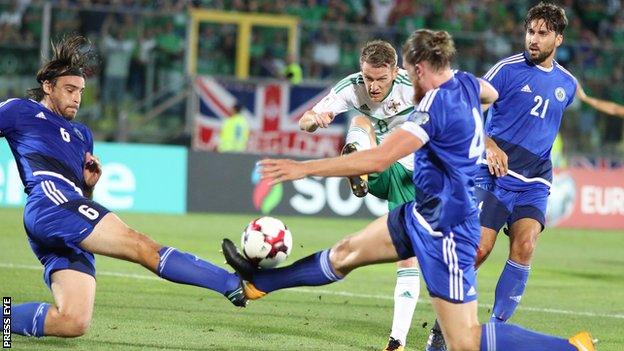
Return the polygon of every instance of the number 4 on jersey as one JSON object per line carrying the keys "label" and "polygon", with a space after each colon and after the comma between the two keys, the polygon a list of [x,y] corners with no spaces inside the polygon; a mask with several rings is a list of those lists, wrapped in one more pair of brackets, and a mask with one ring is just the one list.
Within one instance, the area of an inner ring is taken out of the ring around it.
{"label": "number 4 on jersey", "polygon": [[471,142],[469,153],[469,158],[478,157],[477,162],[479,164],[482,158],[484,150],[484,135],[483,124],[480,112],[476,108],[472,108],[472,114],[474,119],[475,125],[475,130],[474,135]]}

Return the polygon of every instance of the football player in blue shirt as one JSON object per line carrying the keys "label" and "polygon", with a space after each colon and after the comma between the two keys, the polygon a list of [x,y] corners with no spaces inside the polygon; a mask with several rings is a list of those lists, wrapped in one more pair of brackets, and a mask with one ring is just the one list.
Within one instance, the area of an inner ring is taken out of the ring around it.
{"label": "football player in blue shirt", "polygon": [[552,177],[551,150],[559,129],[564,111],[573,101],[577,85],[575,77],[555,61],[556,49],[563,41],[563,32],[567,24],[567,18],[563,9],[555,4],[540,3],[529,10],[525,20],[526,35],[525,42],[526,51],[502,60],[490,69],[484,76],[499,93],[499,98],[489,110],[486,123],[486,130],[491,146],[488,159],[489,164],[478,181],[477,197],[481,205],[482,237],[477,262],[477,267],[485,260],[493,248],[498,231],[506,224],[510,240],[510,254],[496,288],[495,299],[491,322],[505,322],[511,317],[523,295],[530,270],[530,266],[537,240],[545,225],[545,213]]}
{"label": "football player in blue shirt", "polygon": [[[551,150],[559,129],[564,111],[573,101],[577,84],[576,79],[554,60],[556,49],[563,43],[563,33],[568,21],[563,8],[553,4],[543,2],[529,9],[525,19],[525,51],[500,61],[483,76],[499,93],[499,98],[488,111],[485,128],[487,136],[486,147],[487,165],[483,166],[477,180],[476,194],[480,209],[481,237],[476,263],[477,267],[483,263],[493,248],[499,231],[506,223],[510,242],[510,250],[508,259],[497,284],[490,322],[505,322],[512,316],[524,293],[537,240],[545,225],[546,206],[552,179]],[[443,350],[440,334],[435,326],[431,334],[427,351]]]}
{"label": "football player in blue shirt", "polygon": [[590,334],[583,332],[568,340],[536,333],[514,325],[495,323],[480,325],[477,318],[476,278],[474,264],[480,236],[480,228],[477,204],[474,197],[475,179],[484,147],[480,104],[494,102],[499,95],[490,84],[465,72],[451,71],[450,62],[456,51],[449,33],[443,31],[419,30],[412,34],[403,47],[403,62],[415,89],[415,101],[421,101],[409,118],[400,128],[392,132],[378,147],[339,157],[303,162],[288,160],[261,160],[263,176],[277,182],[299,179],[308,176],[348,176],[382,171],[402,157],[414,153],[416,200],[400,206],[370,224],[362,230],[341,240],[330,249],[320,251],[283,268],[258,270],[240,254],[230,240],[224,239],[222,247],[227,262],[245,279],[243,286],[248,299],[257,299],[272,291],[291,287],[325,285],[342,279],[354,269],[371,264],[394,261],[416,256],[444,334],[451,350],[560,351],[594,350]]}
{"label": "football player in blue shirt", "polygon": [[15,305],[12,310],[12,332],[23,335],[40,337],[46,335],[73,337],[82,336],[90,326],[96,289],[94,253],[138,263],[166,280],[203,287],[223,294],[238,307],[246,304],[239,277],[193,255],[160,245],[145,235],[130,228],[114,214],[90,198],[101,174],[100,162],[93,154],[93,141],[91,132],[86,126],[73,121],[79,109],[89,60],[93,55],[85,38],[71,35],[54,46],[54,57],[38,71],[37,78],[40,86],[29,91],[30,99],[10,99],[0,104],[0,137],[6,138],[18,165],[19,173],[28,195],[24,211],[24,224],[32,250],[44,267],[44,280],[51,290],[56,303],[32,302]]}

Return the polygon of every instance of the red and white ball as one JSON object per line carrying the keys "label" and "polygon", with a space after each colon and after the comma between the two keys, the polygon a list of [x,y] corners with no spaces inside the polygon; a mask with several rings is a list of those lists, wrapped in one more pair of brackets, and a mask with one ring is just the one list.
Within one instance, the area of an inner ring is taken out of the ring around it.
{"label": "red and white ball", "polygon": [[274,268],[284,261],[290,255],[292,247],[292,237],[291,233],[281,220],[271,217],[266,216],[254,220],[248,225],[242,234],[241,241],[241,245],[243,252],[247,259],[262,268]]}

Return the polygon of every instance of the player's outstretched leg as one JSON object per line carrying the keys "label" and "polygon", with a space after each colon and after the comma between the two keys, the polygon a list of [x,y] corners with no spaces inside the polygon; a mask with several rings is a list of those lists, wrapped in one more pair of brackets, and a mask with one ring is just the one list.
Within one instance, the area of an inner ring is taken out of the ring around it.
{"label": "player's outstretched leg", "polygon": [[468,350],[491,351],[495,350],[516,351],[594,351],[593,341],[588,333],[584,332],[576,335],[569,339],[548,335],[525,329],[519,326],[505,323],[490,323],[479,325],[477,318],[477,304],[476,300],[466,303],[454,303],[437,298],[432,298],[432,303],[445,336],[448,347],[452,350]]}
{"label": "player's outstretched leg", "polygon": [[244,307],[246,303],[239,277],[215,265],[192,254],[179,251],[171,247],[164,247],[145,235],[130,228],[113,213],[108,213],[96,226],[91,234],[80,243],[80,247],[92,253],[123,259],[140,264],[164,279],[177,283],[197,286],[209,289],[222,294],[236,306]]}
{"label": "player's outstretched leg", "polygon": [[248,264],[242,263],[245,259],[236,249],[234,245],[230,240],[224,239],[222,247],[227,262],[246,280],[244,284],[245,294],[248,299],[257,299],[270,292],[281,289],[299,286],[316,286],[329,284],[341,279],[354,269],[371,263],[394,262],[399,258],[389,233],[386,215],[374,221],[361,231],[354,235],[345,237],[330,249],[320,251],[297,261],[288,266],[274,269],[250,269]]}
{"label": "player's outstretched leg", "polygon": [[181,252],[174,248],[168,247],[164,247],[159,250],[160,259],[157,274],[163,278],[173,282],[203,287],[223,294],[234,305],[240,307],[245,307],[247,303],[240,280],[237,276],[215,265],[192,254]]}
{"label": "player's outstretched leg", "polygon": [[517,351],[595,351],[594,341],[588,332],[582,332],[575,335],[568,339],[561,338],[535,332],[512,324],[496,323],[492,323],[482,324],[480,351],[498,350]]}
{"label": "player's outstretched leg", "polygon": [[245,281],[243,284],[244,291],[247,298],[253,300],[258,299],[270,292],[281,289],[298,286],[314,286],[325,285],[341,279],[342,277],[337,274],[332,267],[329,257],[330,250],[326,250],[320,251],[300,260],[295,262],[291,265],[280,268],[272,269],[257,269],[239,253],[232,241],[228,239],[224,239],[222,245],[222,250],[227,263],[231,265],[234,269]]}

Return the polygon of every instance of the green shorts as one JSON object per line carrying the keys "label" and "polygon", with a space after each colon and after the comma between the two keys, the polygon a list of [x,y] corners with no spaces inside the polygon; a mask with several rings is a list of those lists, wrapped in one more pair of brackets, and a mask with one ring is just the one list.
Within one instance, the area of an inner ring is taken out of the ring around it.
{"label": "green shorts", "polygon": [[389,211],[404,203],[415,200],[415,188],[412,179],[413,172],[408,170],[398,162],[394,162],[389,168],[382,172],[370,174],[368,180],[369,193],[378,198],[388,200]]}

